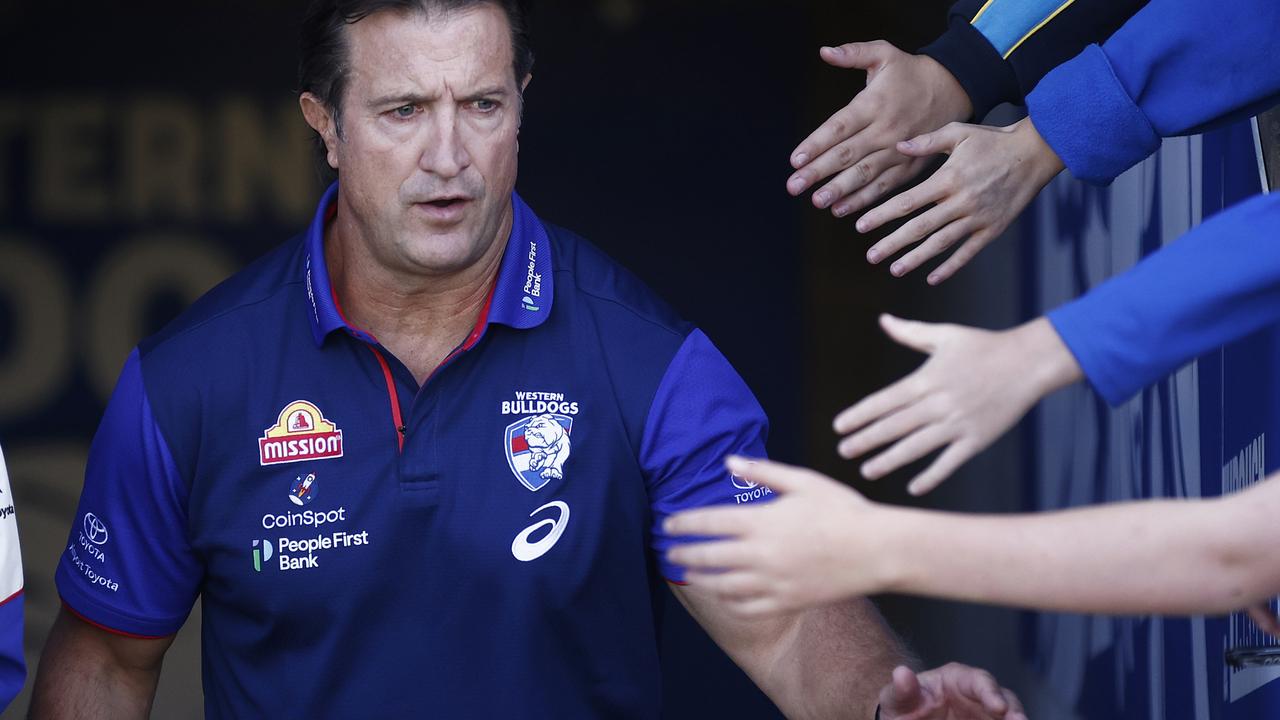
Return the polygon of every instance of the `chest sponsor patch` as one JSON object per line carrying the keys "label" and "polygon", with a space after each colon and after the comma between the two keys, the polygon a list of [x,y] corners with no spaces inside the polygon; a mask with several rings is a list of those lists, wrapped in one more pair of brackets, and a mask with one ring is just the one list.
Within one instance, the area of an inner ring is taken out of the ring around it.
{"label": "chest sponsor patch", "polygon": [[264,466],[287,463],[338,458],[343,456],[343,433],[334,423],[327,420],[316,405],[304,400],[297,400],[287,405],[280,413],[275,424],[266,429],[263,437],[259,439],[260,464]]}
{"label": "chest sponsor patch", "polygon": [[574,418],[561,414],[547,413],[524,418],[507,426],[505,433],[505,450],[509,466],[519,482],[533,492],[539,490],[552,480],[564,478],[564,465],[571,453],[571,435]]}

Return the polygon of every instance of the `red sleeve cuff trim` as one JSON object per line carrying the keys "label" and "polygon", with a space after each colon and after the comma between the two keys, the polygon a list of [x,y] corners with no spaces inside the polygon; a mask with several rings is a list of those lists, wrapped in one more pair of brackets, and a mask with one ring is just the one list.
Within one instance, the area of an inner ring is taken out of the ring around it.
{"label": "red sleeve cuff trim", "polygon": [[62,607],[80,620],[99,629],[112,634],[135,639],[154,640],[170,637],[169,635],[161,636],[153,636],[136,634],[123,631],[103,625],[85,616],[72,607],[63,599]]}
{"label": "red sleeve cuff trim", "polygon": [[23,595],[25,589],[21,588],[8,597],[0,601],[0,607],[19,597]]}

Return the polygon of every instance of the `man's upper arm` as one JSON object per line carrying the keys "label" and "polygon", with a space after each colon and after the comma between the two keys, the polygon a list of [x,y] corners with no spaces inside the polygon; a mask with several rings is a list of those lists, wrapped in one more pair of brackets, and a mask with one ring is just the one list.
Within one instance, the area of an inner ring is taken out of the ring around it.
{"label": "man's upper arm", "polygon": [[81,619],[111,632],[151,639],[171,635],[182,626],[195,600],[203,570],[188,541],[186,516],[187,484],[181,478],[168,445],[152,413],[138,351],[133,352],[126,363],[91,447],[84,486],[69,538],[54,579],[65,605]]}
{"label": "man's upper arm", "polygon": [[661,525],[667,516],[683,510],[715,504],[751,502],[767,495],[767,489],[753,487],[736,480],[724,467],[724,460],[730,453],[763,458],[768,424],[763,410],[738,374],[700,330],[691,331],[669,364],[650,406],[638,457],[648,488],[652,518],[652,546],[664,575],[673,582],[683,581],[683,570],[666,562],[665,553],[680,540],[667,536]]}

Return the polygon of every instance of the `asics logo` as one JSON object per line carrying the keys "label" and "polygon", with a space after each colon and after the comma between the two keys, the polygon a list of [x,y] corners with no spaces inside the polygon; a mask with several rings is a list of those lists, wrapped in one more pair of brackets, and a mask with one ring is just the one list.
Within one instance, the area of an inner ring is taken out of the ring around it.
{"label": "asics logo", "polygon": [[[553,508],[559,511],[558,518],[545,518],[527,527],[516,536],[511,545],[511,552],[518,561],[527,562],[537,559],[549,551],[557,542],[566,529],[570,516],[569,506],[561,501],[552,501],[534,510],[529,517],[533,517],[547,508]],[[547,526],[551,527],[546,535],[534,543],[528,540],[534,533]]]}

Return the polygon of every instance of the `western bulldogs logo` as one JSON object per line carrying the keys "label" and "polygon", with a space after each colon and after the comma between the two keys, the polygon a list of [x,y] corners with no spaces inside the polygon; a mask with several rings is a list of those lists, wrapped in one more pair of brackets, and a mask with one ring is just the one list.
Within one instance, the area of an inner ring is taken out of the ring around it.
{"label": "western bulldogs logo", "polygon": [[564,479],[564,465],[570,456],[571,448],[570,438],[573,421],[571,417],[559,414],[542,414],[525,418],[508,426],[505,435],[505,448],[509,466],[519,481],[531,491],[537,491],[554,479]]}

